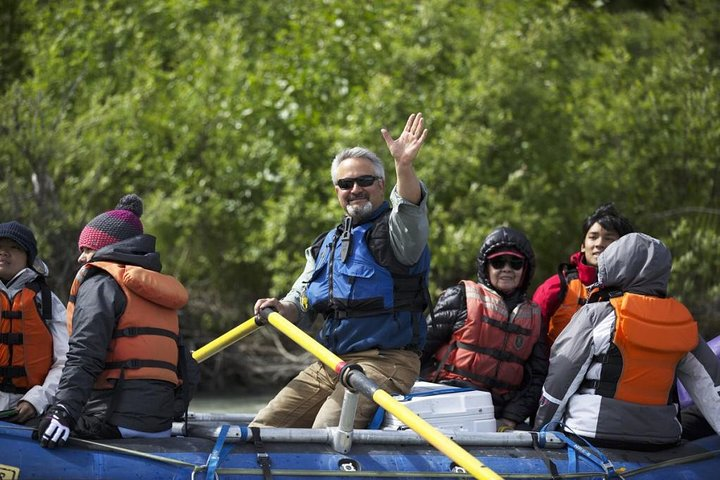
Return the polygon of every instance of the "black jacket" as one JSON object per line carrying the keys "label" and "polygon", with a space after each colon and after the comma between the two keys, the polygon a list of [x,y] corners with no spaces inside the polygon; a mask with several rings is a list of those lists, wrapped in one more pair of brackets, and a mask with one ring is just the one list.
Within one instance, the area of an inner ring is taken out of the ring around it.
{"label": "black jacket", "polygon": [[[114,390],[94,390],[93,385],[97,376],[103,371],[107,350],[112,338],[113,331],[126,306],[126,296],[115,280],[107,273],[99,269],[92,269],[90,274],[83,282],[76,297],[72,331],[67,359],[56,397],[56,404],[61,404],[77,422],[81,415],[100,416],[113,425],[148,432],[157,432],[166,430],[172,426],[174,395],[175,387],[172,383],[158,380],[123,380]],[[159,255],[155,250],[155,239],[147,234],[101,248],[94,255],[92,261],[107,261],[127,265],[134,265],[156,271],[162,270]]]}

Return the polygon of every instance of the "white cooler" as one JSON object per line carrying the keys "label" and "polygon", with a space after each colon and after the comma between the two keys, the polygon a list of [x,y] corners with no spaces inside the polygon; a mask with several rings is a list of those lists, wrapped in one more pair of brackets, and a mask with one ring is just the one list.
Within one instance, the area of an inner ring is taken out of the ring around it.
{"label": "white cooler", "polygon": [[[496,425],[492,401],[490,393],[476,390],[469,391],[451,386],[426,382],[416,382],[412,389],[408,401],[401,396],[395,398],[427,422],[441,431],[450,432],[496,432]],[[381,428],[387,430],[403,430],[409,428],[398,419],[387,411]],[[427,395],[431,391],[442,391],[442,393]]]}

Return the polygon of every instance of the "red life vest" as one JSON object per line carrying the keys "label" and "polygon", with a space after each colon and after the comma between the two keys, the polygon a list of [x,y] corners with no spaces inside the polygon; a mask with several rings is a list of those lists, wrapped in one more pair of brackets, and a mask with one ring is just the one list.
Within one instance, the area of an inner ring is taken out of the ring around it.
{"label": "red life vest", "polygon": [[93,262],[85,265],[78,273],[72,285],[67,309],[68,327],[72,331],[72,318],[74,311],[74,301],[89,268],[99,268],[109,273],[117,281],[127,298],[126,307],[115,328],[105,361],[105,369],[96,380],[94,388],[99,389],[113,388],[114,382],[109,380],[126,379],[153,379],[167,381],[177,385],[179,322],[177,310],[186,304],[188,296],[184,287],[173,277],[139,267],[108,262]]}
{"label": "red life vest", "polygon": [[439,363],[436,379],[442,380],[459,380],[469,382],[480,389],[492,392],[497,395],[503,395],[515,390],[521,386],[524,378],[524,365],[540,335],[541,325],[541,313],[538,305],[531,302],[525,302],[519,305],[512,314],[508,310],[501,296],[496,292],[481,284],[466,280],[464,284],[467,302],[467,319],[465,325],[454,332],[449,342],[438,350],[435,356]]}
{"label": "red life vest", "polygon": [[596,388],[596,394],[643,405],[668,405],[671,390],[674,384],[677,365],[684,356],[698,345],[698,329],[697,324],[685,306],[674,299],[625,293],[621,296],[609,299],[616,312],[615,331],[609,353],[596,359],[604,363],[600,380],[596,380],[589,386]]}
{"label": "red life vest", "polygon": [[[52,365],[53,359],[53,342],[52,335],[36,303],[36,297],[41,288],[40,282],[32,282],[14,296],[12,303],[4,293],[0,293],[0,390],[12,393],[26,393],[29,388],[38,385],[42,385]],[[51,299],[47,298],[43,303],[47,308],[51,308]],[[51,296],[50,290],[45,287],[43,295]]]}
{"label": "red life vest", "polygon": [[[550,318],[548,328],[548,340],[551,345],[567,325],[572,317],[587,301],[589,294],[588,290],[579,279],[575,270],[570,270],[565,277],[561,278],[561,285],[567,286],[562,289],[565,293],[561,304]],[[558,275],[563,275],[563,272]]]}

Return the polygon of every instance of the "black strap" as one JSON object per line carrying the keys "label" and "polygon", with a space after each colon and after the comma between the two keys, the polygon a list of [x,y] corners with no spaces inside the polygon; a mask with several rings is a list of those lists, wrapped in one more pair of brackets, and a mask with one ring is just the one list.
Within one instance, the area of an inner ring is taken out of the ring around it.
{"label": "black strap", "polygon": [[7,382],[0,383],[0,391],[7,393],[16,394],[25,394],[30,390],[27,388],[22,388],[18,387],[11,383]]}
{"label": "black strap", "polygon": [[546,454],[539,446],[538,441],[538,432],[530,432],[532,440],[532,444],[534,449],[538,453],[545,464],[550,474],[552,480],[559,480],[561,479],[556,465]]}
{"label": "black strap", "polygon": [[424,274],[401,274],[391,273],[393,282],[393,302],[395,311],[401,311],[424,312],[429,304],[429,292],[426,283]]}
{"label": "black strap", "polygon": [[342,229],[342,233],[340,238],[341,244],[341,259],[342,263],[345,263],[349,255],[350,251],[350,247],[352,239],[352,217],[346,216],[343,221]]}
{"label": "black strap", "polygon": [[352,317],[356,318],[388,314],[388,309],[384,306],[384,301],[382,297],[375,297],[366,299],[354,300],[333,298],[332,302],[333,308],[333,316],[338,319],[343,319]]}
{"label": "black strap", "polygon": [[492,348],[482,347],[478,345],[461,342],[457,342],[458,349],[459,348],[477,353],[487,355],[503,361],[516,363],[524,365],[526,360],[508,351],[500,350]]}
{"label": "black strap", "polygon": [[2,366],[0,369],[0,376],[13,378],[20,377],[26,377],[26,371],[24,367],[14,366]]}
{"label": "black strap", "polygon": [[52,293],[44,277],[42,276],[38,276],[26,286],[26,287],[35,292],[36,306],[41,317],[48,326],[53,317],[52,306]]}
{"label": "black strap", "polygon": [[0,344],[15,345],[21,345],[23,342],[23,333],[2,333],[0,336]]}
{"label": "black strap", "polygon": [[622,374],[624,365],[622,356],[616,344],[611,343],[607,352],[603,354],[593,356],[593,362],[599,362],[602,366],[600,373],[600,378],[596,380],[585,380],[582,384],[582,388],[591,388],[595,389],[595,394],[605,397],[613,398],[617,390],[618,382]]}
{"label": "black strap", "polygon": [[18,310],[17,311],[9,310],[2,310],[1,314],[2,318],[9,319],[22,319],[22,311]]}
{"label": "black strap", "polygon": [[557,273],[559,278],[559,284],[560,288],[558,294],[558,298],[560,302],[563,302],[567,293],[568,289],[568,280],[567,275],[571,266],[571,265],[564,263],[559,264]]}
{"label": "black strap", "polygon": [[143,335],[150,335],[163,336],[171,338],[177,342],[179,341],[178,335],[169,330],[151,327],[130,327],[123,329],[113,331],[113,338],[124,337],[133,337]]}
{"label": "black strap", "polygon": [[482,322],[504,331],[504,332],[526,336],[531,336],[532,330],[521,326],[517,324],[511,323],[507,321],[496,320],[484,315],[480,318]]}
{"label": "black strap", "polygon": [[586,379],[581,382],[581,388],[584,389],[596,389],[601,385],[601,381],[597,379]]}
{"label": "black strap", "polygon": [[324,313],[331,311],[335,312],[337,315],[337,306],[334,294],[334,259],[338,241],[342,232],[342,225],[339,225],[336,229],[333,237],[330,243],[330,249],[327,260],[328,262],[327,278],[328,290],[328,304],[322,307],[318,305],[314,306],[319,312]]}
{"label": "black strap", "polygon": [[257,427],[250,427],[252,434],[252,438],[257,454],[257,462],[260,466],[262,468],[264,480],[272,480],[271,467],[271,460],[263,444],[260,433],[260,429]]}
{"label": "black strap", "polygon": [[146,367],[157,368],[163,368],[171,370],[177,374],[177,367],[173,363],[157,360],[128,359],[130,360],[110,362],[105,362],[105,369],[112,369],[119,368],[123,370],[128,369],[137,369]]}
{"label": "black strap", "polygon": [[41,317],[48,323],[52,318],[52,294],[48,285],[43,281],[41,285],[41,294],[42,307]]}
{"label": "black strap", "polygon": [[614,287],[605,287],[594,290],[590,293],[586,303],[595,303],[599,302],[608,301],[612,298],[623,296],[623,292]]}

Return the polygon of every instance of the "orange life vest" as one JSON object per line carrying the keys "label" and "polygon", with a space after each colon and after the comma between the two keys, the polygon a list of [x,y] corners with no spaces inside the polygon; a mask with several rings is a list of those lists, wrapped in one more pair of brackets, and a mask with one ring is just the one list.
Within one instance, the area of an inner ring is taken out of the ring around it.
{"label": "orange life vest", "polygon": [[68,305],[68,328],[72,331],[72,318],[74,311],[74,302],[81,284],[90,268],[99,268],[109,273],[119,284],[126,296],[127,305],[115,328],[105,361],[105,369],[96,380],[94,388],[99,389],[113,388],[115,380],[120,378],[129,379],[150,379],[163,380],[178,385],[178,353],[179,321],[177,312],[187,301],[187,290],[173,277],[139,267],[108,262],[93,262],[85,265],[78,273],[72,285]]}
{"label": "orange life vest", "polygon": [[499,294],[481,284],[466,280],[464,284],[467,302],[467,319],[465,325],[454,332],[448,344],[440,348],[434,356],[439,363],[435,379],[440,380],[460,380],[469,382],[483,390],[489,391],[497,395],[503,395],[515,390],[521,386],[524,378],[524,365],[540,335],[541,323],[541,315],[539,306],[531,302],[525,302],[519,305],[514,312],[508,312],[505,302]]}
{"label": "orange life vest", "polygon": [[589,295],[587,288],[583,285],[578,276],[577,270],[572,269],[562,270],[557,274],[560,276],[561,288],[561,296],[564,290],[563,300],[561,304],[550,318],[548,326],[548,340],[550,345],[552,345],[561,332],[568,324],[570,320],[580,307],[586,303]]}
{"label": "orange life vest", "polygon": [[[53,359],[53,342],[52,335],[36,303],[36,297],[41,288],[40,282],[32,282],[14,296],[12,303],[4,293],[0,293],[0,390],[12,393],[26,393],[29,388],[38,385],[42,385],[52,365]],[[43,308],[51,308],[51,297],[43,300]],[[51,296],[49,289],[43,288],[43,295]],[[45,316],[51,315],[51,312],[46,312]]]}
{"label": "orange life vest", "polygon": [[691,314],[684,305],[674,299],[626,293],[621,296],[609,299],[616,312],[616,324],[610,352],[601,358],[603,365],[601,379],[594,384],[597,394],[629,402],[646,405],[664,405],[669,403],[671,390],[674,384],[677,365],[686,354],[698,345],[698,327]]}

